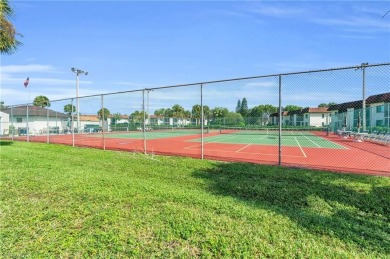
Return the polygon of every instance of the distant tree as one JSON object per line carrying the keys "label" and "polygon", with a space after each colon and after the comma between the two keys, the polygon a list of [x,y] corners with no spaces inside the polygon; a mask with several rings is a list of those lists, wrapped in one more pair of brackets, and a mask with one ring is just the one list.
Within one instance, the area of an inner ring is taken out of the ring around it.
{"label": "distant tree", "polygon": [[16,32],[16,28],[14,26],[10,21],[13,16],[13,10],[10,5],[8,0],[1,0],[0,3],[0,54],[13,54],[22,43],[15,38],[18,36],[22,37],[21,34]]}
{"label": "distant tree", "polygon": [[241,101],[240,98],[237,102],[237,103],[236,110],[235,108],[236,113],[240,113],[241,109]]}
{"label": "distant tree", "polygon": [[76,112],[76,108],[75,106],[71,104],[68,104],[64,106],[64,109],[63,109],[66,114],[67,114],[69,118],[71,117],[72,113]]}
{"label": "distant tree", "polygon": [[331,106],[332,105],[336,105],[336,103],[335,102],[331,102],[327,104],[326,103],[322,103],[318,105],[318,108],[327,108]]}
{"label": "distant tree", "polygon": [[[202,117],[201,114],[202,109],[201,105],[197,104],[192,107],[192,117],[196,119],[196,123],[198,126],[198,121],[200,125],[201,117]],[[211,113],[210,110],[209,106],[205,105],[203,107],[203,114],[205,119],[209,118]]]}
{"label": "distant tree", "polygon": [[229,112],[227,108],[219,107],[217,107],[213,109],[209,112],[211,112],[211,116],[214,118],[221,118],[226,117]]}
{"label": "distant tree", "polygon": [[34,106],[38,106],[44,108],[46,107],[50,107],[50,103],[49,99],[45,96],[40,95],[40,96],[35,97],[33,103]]}
{"label": "distant tree", "polygon": [[248,113],[248,109],[249,111],[248,106],[247,99],[244,97],[241,102],[241,107],[239,112],[243,117],[247,117]]}
{"label": "distant tree", "polygon": [[111,123],[113,124],[117,124],[117,121],[120,120],[121,116],[121,114],[119,113],[114,113],[112,116],[112,122]]}
{"label": "distant tree", "polygon": [[268,123],[269,119],[269,117],[272,113],[277,112],[278,108],[272,105],[268,104],[264,105],[260,105],[256,106],[249,110],[249,116],[257,119],[257,123],[261,125],[265,125]]}
{"label": "distant tree", "polygon": [[156,110],[155,109],[154,115],[159,116],[164,116],[165,112],[165,108],[161,108]]}
{"label": "distant tree", "polygon": [[225,121],[225,125],[230,126],[244,126],[245,124],[245,122],[241,114],[240,113],[230,112],[226,115]]}
{"label": "distant tree", "polygon": [[172,114],[173,116],[171,117],[183,118],[184,116],[185,110],[181,105],[177,104],[176,103],[173,107],[172,105]]}
{"label": "distant tree", "polygon": [[100,109],[97,113],[97,114],[99,118],[100,119],[106,121],[110,115],[110,111],[106,108],[104,108]]}
{"label": "distant tree", "polygon": [[210,112],[211,115],[209,115],[213,118],[212,123],[216,125],[224,125],[225,119],[226,118],[229,111],[227,108],[219,107],[213,108]]}
{"label": "distant tree", "polygon": [[133,112],[130,116],[132,122],[135,123],[141,123],[145,120],[143,119],[148,117],[148,116],[146,112],[145,111],[145,116],[143,111],[137,111]]}
{"label": "distant tree", "polygon": [[191,118],[191,111],[187,110],[184,112],[184,116],[187,118]]}
{"label": "distant tree", "polygon": [[7,107],[4,102],[5,101],[0,101],[0,109],[6,109]]}
{"label": "distant tree", "polygon": [[286,105],[283,109],[283,111],[290,111],[299,110],[303,109],[303,107],[295,105]]}
{"label": "distant tree", "polygon": [[164,109],[164,117],[173,117],[173,112],[171,108],[166,108],[168,109]]}

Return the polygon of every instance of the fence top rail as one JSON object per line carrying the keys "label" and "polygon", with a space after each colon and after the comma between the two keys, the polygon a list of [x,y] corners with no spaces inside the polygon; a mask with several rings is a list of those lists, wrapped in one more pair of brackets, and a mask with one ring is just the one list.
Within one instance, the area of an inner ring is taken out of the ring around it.
{"label": "fence top rail", "polygon": [[[183,87],[190,86],[194,86],[198,85],[199,86],[209,84],[246,80],[263,78],[272,77],[280,77],[284,76],[304,74],[325,72],[343,70],[356,69],[372,67],[385,66],[390,65],[390,62],[386,62],[384,63],[379,63],[373,64],[363,63],[359,65],[349,66],[343,67],[322,69],[301,71],[297,72],[291,72],[275,74],[271,74],[255,76],[227,79],[201,82],[184,84],[171,85],[156,87],[145,88],[143,89],[130,90],[115,92],[100,94],[91,95],[78,97],[79,99],[95,97],[101,96],[105,96],[117,94],[131,93],[156,90],[163,89]],[[66,101],[64,100],[76,99],[76,96],[71,98],[66,98],[54,100],[50,102]],[[14,106],[27,105],[32,103],[27,103],[25,104],[11,105]]]}

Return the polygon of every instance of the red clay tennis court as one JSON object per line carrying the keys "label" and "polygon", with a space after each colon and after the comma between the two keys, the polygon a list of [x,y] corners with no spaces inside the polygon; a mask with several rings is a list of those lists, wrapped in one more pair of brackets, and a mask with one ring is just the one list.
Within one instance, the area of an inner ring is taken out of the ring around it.
{"label": "red clay tennis court", "polygon": [[[272,134],[263,135],[251,134],[245,135],[229,133],[223,135],[219,130],[204,134],[203,142],[200,134],[188,133],[145,132],[130,132],[95,134],[86,134],[38,136],[30,136],[28,141],[39,142],[48,142],[53,143],[113,150],[120,150],[132,152],[143,152],[154,155],[172,155],[211,159],[223,161],[258,163],[279,165],[279,156],[278,137]],[[328,135],[320,132],[301,136],[293,134],[282,137],[281,156],[281,165],[289,166],[328,170],[342,172],[350,172],[386,176],[390,176],[390,147],[369,141],[357,142],[350,138],[346,139],[332,133]],[[26,140],[26,136],[13,139]]]}

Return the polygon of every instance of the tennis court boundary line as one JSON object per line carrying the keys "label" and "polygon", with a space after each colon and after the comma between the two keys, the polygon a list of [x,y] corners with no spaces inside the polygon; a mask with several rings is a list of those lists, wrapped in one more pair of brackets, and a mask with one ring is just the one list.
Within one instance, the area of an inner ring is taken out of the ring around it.
{"label": "tennis court boundary line", "polygon": [[307,158],[307,156],[302,147],[298,141],[296,137],[293,138],[296,140],[296,141],[301,151],[305,158]]}

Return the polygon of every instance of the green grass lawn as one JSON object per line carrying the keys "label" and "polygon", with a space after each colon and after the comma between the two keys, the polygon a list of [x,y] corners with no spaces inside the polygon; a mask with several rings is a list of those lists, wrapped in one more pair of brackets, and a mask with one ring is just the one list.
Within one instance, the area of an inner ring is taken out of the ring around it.
{"label": "green grass lawn", "polygon": [[49,144],[0,141],[0,258],[7,258],[114,257],[256,257],[363,258],[390,258],[390,178],[336,173],[238,163],[226,163],[173,157],[147,156],[141,154],[96,150]]}

